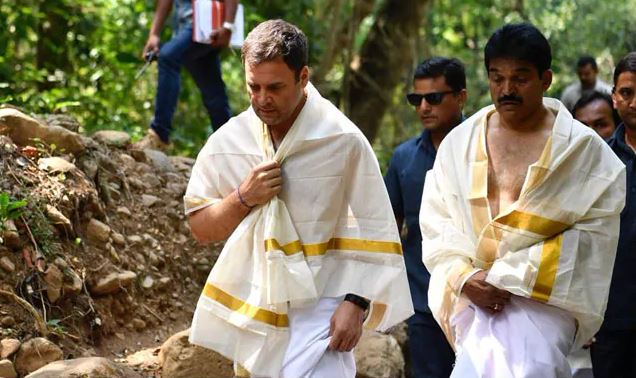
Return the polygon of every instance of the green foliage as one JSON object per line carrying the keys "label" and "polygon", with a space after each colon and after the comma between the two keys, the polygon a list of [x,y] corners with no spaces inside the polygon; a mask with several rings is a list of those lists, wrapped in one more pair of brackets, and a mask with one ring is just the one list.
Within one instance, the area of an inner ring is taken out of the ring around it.
{"label": "green foliage", "polygon": [[0,231],[5,231],[5,221],[19,218],[22,214],[23,208],[27,205],[27,201],[23,200],[11,200],[9,194],[5,192],[0,192]]}
{"label": "green foliage", "polygon": [[[9,102],[37,113],[67,112],[77,117],[88,133],[101,129],[115,129],[127,131],[137,138],[145,132],[152,118],[157,73],[155,64],[136,82],[133,77],[143,63],[140,56],[147,37],[156,1],[146,0],[98,0],[88,1],[58,0],[3,0],[0,4],[0,83],[0,103]],[[470,114],[490,102],[482,55],[485,43],[494,29],[506,22],[525,20],[533,22],[549,37],[553,50],[554,82],[548,94],[557,97],[566,85],[576,79],[573,67],[579,55],[590,54],[598,58],[602,78],[609,82],[614,63],[628,51],[636,49],[636,25],[633,21],[636,0],[548,0],[544,1],[500,0],[436,0],[430,2],[417,44],[418,62],[432,55],[458,56],[467,66],[469,96],[465,113]],[[296,24],[307,34],[310,42],[310,65],[317,69],[329,48],[327,42],[334,32],[334,20],[348,26],[355,17],[355,5],[370,4],[373,10],[362,18],[352,37],[351,50],[336,38],[338,56],[327,69],[319,88],[338,105],[343,103],[347,72],[375,19],[375,13],[384,0],[254,0],[244,2],[247,32],[264,19],[283,18]],[[174,122],[176,153],[194,156],[211,131],[209,120],[196,86],[188,74],[182,74],[182,88]],[[374,145],[384,167],[395,145],[422,132],[413,110],[404,102],[404,94],[409,91],[412,72],[406,67],[386,67],[404,72],[404,83],[392,93],[394,108],[386,116]],[[249,105],[239,50],[225,50],[222,55],[222,69],[233,113],[237,114]],[[161,38],[165,43],[170,37],[171,31],[169,22]]]}

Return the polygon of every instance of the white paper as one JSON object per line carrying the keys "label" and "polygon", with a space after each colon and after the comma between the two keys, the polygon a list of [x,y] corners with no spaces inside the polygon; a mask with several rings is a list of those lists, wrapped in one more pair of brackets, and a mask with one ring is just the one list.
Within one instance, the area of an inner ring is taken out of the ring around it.
{"label": "white paper", "polygon": [[[212,25],[212,12],[213,0],[195,0],[193,8],[193,19],[194,23],[193,36],[193,41],[197,42],[211,44],[210,36],[213,30]],[[237,8],[234,23],[234,29],[232,32],[230,42],[230,46],[236,48],[241,48],[244,40],[244,12],[242,4],[237,4]]]}

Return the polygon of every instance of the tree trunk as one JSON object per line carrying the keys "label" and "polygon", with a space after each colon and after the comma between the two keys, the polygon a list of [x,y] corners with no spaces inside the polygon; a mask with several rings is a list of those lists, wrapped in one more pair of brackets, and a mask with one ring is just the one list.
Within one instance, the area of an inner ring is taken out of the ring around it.
{"label": "tree trunk", "polygon": [[[38,29],[37,52],[37,68],[46,70],[47,76],[60,72],[70,74],[72,71],[72,67],[68,52],[67,34],[69,30],[69,18],[74,10],[64,1],[54,2],[45,0],[40,1],[39,10],[44,16],[39,22]],[[38,86],[40,90],[45,90],[54,87],[56,83],[45,78],[44,82],[39,82]]]}
{"label": "tree trunk", "polygon": [[400,79],[412,64],[413,58],[417,55],[415,49],[418,33],[422,20],[425,6],[428,0],[386,0],[379,10],[375,21],[362,47],[359,58],[359,64],[352,64],[350,75],[349,87],[347,92],[347,103],[346,110],[350,118],[362,131],[369,140],[373,141],[388,106],[395,88],[400,83]]}

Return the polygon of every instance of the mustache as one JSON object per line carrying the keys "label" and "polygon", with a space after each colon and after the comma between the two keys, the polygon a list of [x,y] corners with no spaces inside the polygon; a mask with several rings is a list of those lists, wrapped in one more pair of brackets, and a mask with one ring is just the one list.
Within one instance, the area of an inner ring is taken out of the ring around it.
{"label": "mustache", "polygon": [[520,104],[523,103],[523,98],[520,97],[515,95],[502,95],[504,96],[500,96],[497,100],[498,103],[505,102],[515,102]]}

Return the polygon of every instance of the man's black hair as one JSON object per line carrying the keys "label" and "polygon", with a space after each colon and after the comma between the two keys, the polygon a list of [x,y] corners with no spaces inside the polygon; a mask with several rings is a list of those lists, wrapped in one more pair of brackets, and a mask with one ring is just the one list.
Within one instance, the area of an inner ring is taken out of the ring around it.
{"label": "man's black hair", "polygon": [[582,68],[588,65],[591,65],[594,70],[598,72],[598,67],[596,61],[594,57],[588,55],[584,55],[579,58],[577,62],[577,69],[578,69]]}
{"label": "man's black hair", "polygon": [[616,86],[619,75],[624,72],[631,72],[636,73],[636,51],[634,51],[629,53],[624,57],[620,60],[615,69],[613,78],[614,82],[614,86]]}
{"label": "man's black hair", "polygon": [[613,107],[613,102],[611,96],[605,93],[597,91],[592,91],[584,95],[577,101],[572,110],[572,115],[576,115],[577,111],[593,102],[598,100],[603,101],[607,103],[612,112],[612,116],[616,127],[621,123],[620,117],[617,112]]}
{"label": "man's black hair", "polygon": [[432,57],[419,64],[416,68],[414,75],[414,79],[433,78],[444,76],[446,84],[455,92],[458,92],[466,88],[466,79],[464,66],[459,59],[442,57]]}
{"label": "man's black hair", "polygon": [[541,32],[533,25],[529,23],[518,23],[514,24],[507,24],[496,30],[487,42],[484,52],[485,66],[488,72],[491,60],[498,58],[505,58],[514,59],[530,63],[535,66],[540,75],[551,68],[551,48],[547,40]]}

